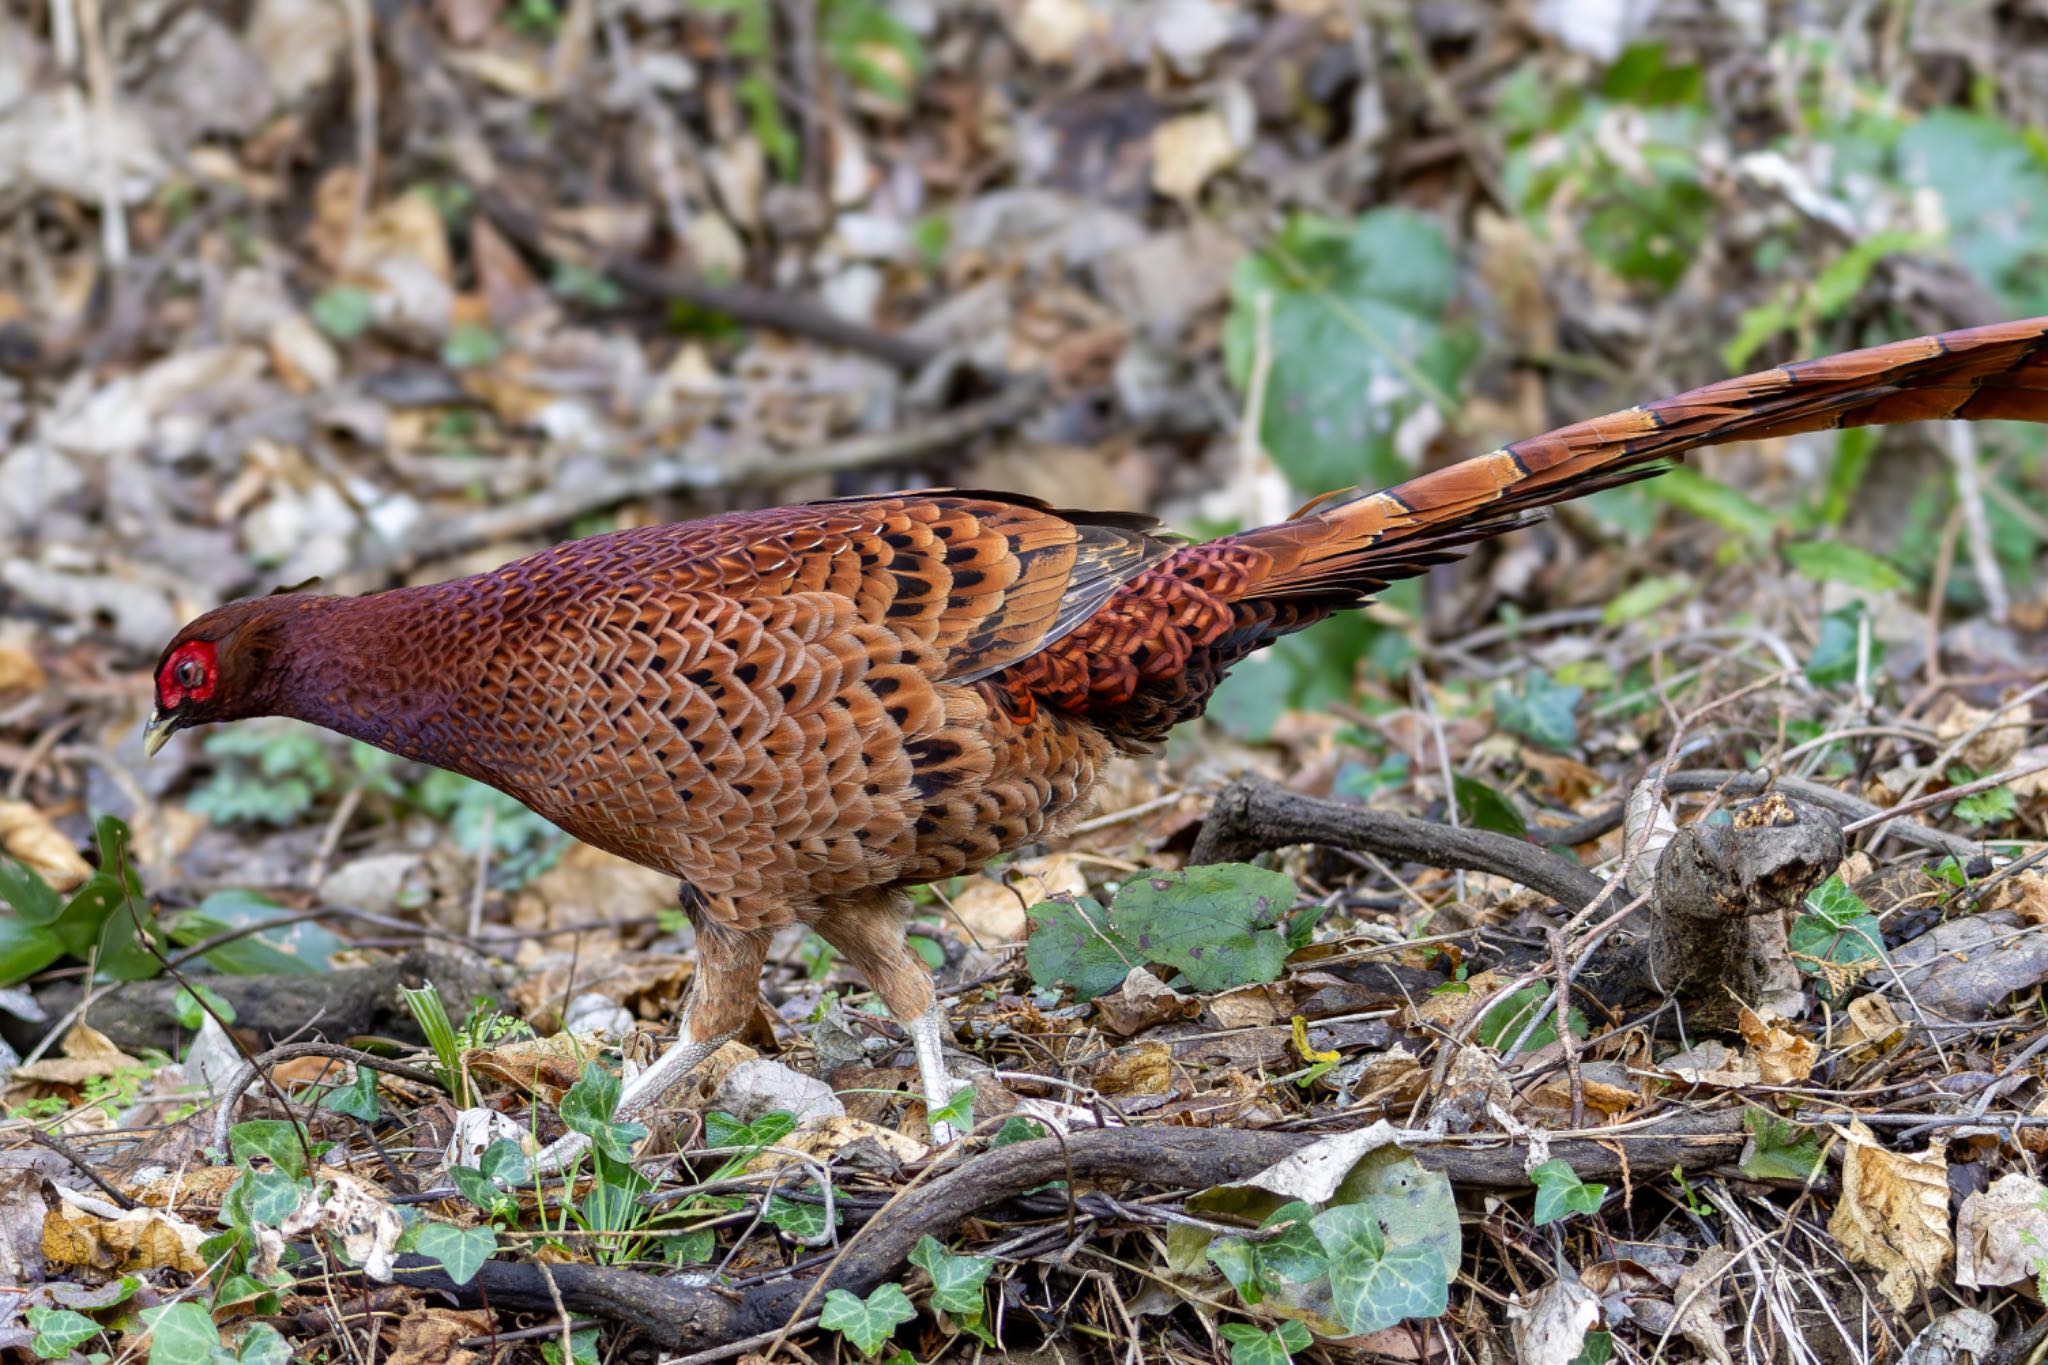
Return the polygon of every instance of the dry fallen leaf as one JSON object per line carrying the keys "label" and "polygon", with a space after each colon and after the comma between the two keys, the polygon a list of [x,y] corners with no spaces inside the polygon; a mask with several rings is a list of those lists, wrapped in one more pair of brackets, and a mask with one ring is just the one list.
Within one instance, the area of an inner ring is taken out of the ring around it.
{"label": "dry fallen leaf", "polygon": [[120,1070],[143,1067],[141,1062],[123,1052],[101,1033],[87,1025],[76,1025],[67,1033],[60,1046],[62,1056],[19,1066],[11,1073],[10,1080],[74,1086],[113,1075]]}
{"label": "dry fallen leaf", "polygon": [[1843,1022],[1838,1027],[1835,1039],[1836,1045],[1852,1050],[1852,1055],[1874,1049],[1889,1043],[1903,1032],[1904,1026],[1886,996],[1872,993],[1857,997],[1848,1004]]}
{"label": "dry fallen leaf", "polygon": [[559,1012],[575,996],[593,992],[610,998],[644,1018],[660,1017],[672,1012],[693,970],[694,960],[685,955],[642,953],[617,956],[605,961],[563,961],[514,985],[508,993],[523,1015],[538,1031],[548,1032],[560,1026]]}
{"label": "dry fallen leaf", "polygon": [[1728,1329],[1720,1316],[1721,1279],[1734,1257],[1733,1253],[1722,1247],[1711,1247],[1702,1253],[1698,1261],[1681,1275],[1672,1292],[1677,1313],[1676,1322],[1681,1333],[1716,1365],[1733,1365],[1726,1340]]}
{"label": "dry fallen leaf", "polygon": [[459,1347],[461,1341],[491,1335],[494,1317],[486,1311],[462,1312],[450,1309],[415,1306],[398,1322],[395,1339],[390,1342],[386,1365],[469,1365],[483,1358],[479,1353]]}
{"label": "dry fallen leaf", "polygon": [[1027,907],[1063,894],[1086,895],[1089,888],[1079,861],[1066,853],[1019,860],[1003,870],[1000,877],[985,875],[974,878],[951,899],[952,912],[973,939],[985,949],[1023,941],[1027,935]]}
{"label": "dry fallen leaf", "polygon": [[1209,179],[1233,163],[1241,152],[1222,113],[1214,110],[1203,110],[1169,120],[1154,130],[1151,140],[1153,188],[1166,197],[1185,200],[1193,199]]}
{"label": "dry fallen leaf", "polygon": [[1883,1272],[1879,1289],[1898,1311],[1905,1311],[1917,1298],[1923,1286],[1931,1289],[1953,1250],[1948,1223],[1948,1194],[1945,1144],[1935,1142],[1921,1154],[1893,1153],[1881,1147],[1868,1127],[1859,1121],[1851,1124],[1846,1134],[1841,1196],[1828,1228],[1849,1258]]}
{"label": "dry fallen leaf", "polygon": [[1083,41],[1104,23],[1084,0],[1026,0],[1014,23],[1014,36],[1036,63],[1062,66],[1072,61]]}
{"label": "dry fallen leaf", "polygon": [[1122,1037],[1129,1037],[1162,1023],[1187,1018],[1200,1012],[1203,1003],[1198,998],[1178,992],[1166,985],[1146,967],[1132,968],[1117,991],[1097,998],[1093,1003],[1096,1020],[1104,1030]]}
{"label": "dry fallen leaf", "polygon": [[1793,1085],[1808,1078],[1820,1056],[1820,1047],[1773,1015],[1756,1013],[1744,1007],[1739,1018],[1740,1033],[1749,1045],[1762,1082],[1771,1085]]}
{"label": "dry fallen leaf", "polygon": [[47,676],[39,663],[26,646],[18,643],[0,642],[0,698],[14,699],[22,695],[39,691],[47,684]]}
{"label": "dry fallen leaf", "polygon": [[1527,1365],[1570,1365],[1582,1352],[1587,1331],[1601,1319],[1600,1298],[1575,1278],[1560,1278],[1536,1293],[1527,1304],[1518,1296],[1506,1309],[1518,1360]]}
{"label": "dry fallen leaf", "polygon": [[43,1222],[42,1253],[52,1266],[73,1266],[115,1273],[167,1268],[189,1273],[202,1273],[208,1264],[198,1249],[207,1236],[198,1226],[163,1211],[142,1207],[125,1211],[99,1198],[52,1185],[62,1202],[48,1211]]}
{"label": "dry fallen leaf", "polygon": [[79,853],[69,838],[61,833],[35,806],[27,802],[0,800],[0,851],[22,862],[60,893],[74,890],[92,875],[92,867]]}
{"label": "dry fallen leaf", "polygon": [[1661,1070],[1684,1082],[1726,1088],[1737,1088],[1758,1083],[1762,1077],[1757,1063],[1738,1049],[1731,1048],[1715,1040],[1708,1039],[1669,1057],[1659,1064]]}
{"label": "dry fallen leaf", "polygon": [[1273,982],[1240,987],[1208,999],[1205,1008],[1218,1027],[1227,1029],[1265,1027],[1288,1022],[1293,1017],[1294,1003],[1292,990],[1285,983]]}
{"label": "dry fallen leaf", "polygon": [[578,1035],[561,1033],[542,1038],[528,1038],[489,1048],[467,1050],[461,1057],[462,1064],[474,1077],[504,1083],[554,1103],[580,1079],[585,1062],[602,1056],[606,1044],[596,1034]]}
{"label": "dry fallen leaf", "polygon": [[1151,1042],[1112,1053],[1095,1068],[1092,1079],[1096,1089],[1107,1095],[1161,1095],[1172,1091],[1172,1050],[1164,1043]]}
{"label": "dry fallen leaf", "polygon": [[1963,1203],[1956,1222],[1956,1283],[1967,1288],[2000,1287],[2034,1279],[2039,1262],[2048,1254],[2048,1187],[2021,1171],[2002,1175],[1988,1189],[1972,1193]]}
{"label": "dry fallen leaf", "polygon": [[1982,724],[1986,727],[1960,750],[1963,761],[1979,772],[1995,772],[2007,765],[2024,745],[2029,724],[2024,708],[2006,712],[2003,717],[1993,720],[1997,713],[1989,708],[1980,709],[1958,701],[1936,725],[1936,737],[1946,746]]}

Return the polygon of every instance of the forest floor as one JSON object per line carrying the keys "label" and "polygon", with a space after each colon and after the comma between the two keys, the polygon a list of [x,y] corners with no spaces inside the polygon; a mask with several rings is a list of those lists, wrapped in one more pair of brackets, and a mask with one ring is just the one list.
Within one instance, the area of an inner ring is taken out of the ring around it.
{"label": "forest floor", "polygon": [[[494,791],[295,724],[244,723],[141,750],[157,651],[197,611],[310,578],[344,593],[469,573],[576,534],[840,494],[951,484],[1152,513],[1199,537],[1276,519],[1325,488],[1378,482],[1749,368],[2048,309],[2048,12],[2015,4],[1782,7],[1306,0],[478,0],[26,5],[0,12],[0,1135],[0,1353],[11,1359],[213,1361],[1055,1360],[2034,1361],[2048,1338],[2048,1009],[2048,455],[2035,427],[1832,433],[1703,453],[1667,477],[1595,496],[1251,660],[1159,756],[1119,764],[1070,836],[922,898],[915,927],[957,1038],[964,1140],[934,1149],[905,1038],[821,940],[778,940],[754,1025],[710,1061],[657,1133],[612,1121],[620,1070],[659,1050],[693,970],[673,882],[579,845]],[[531,1176],[526,1155],[568,1124],[596,1146],[572,1178]]]}

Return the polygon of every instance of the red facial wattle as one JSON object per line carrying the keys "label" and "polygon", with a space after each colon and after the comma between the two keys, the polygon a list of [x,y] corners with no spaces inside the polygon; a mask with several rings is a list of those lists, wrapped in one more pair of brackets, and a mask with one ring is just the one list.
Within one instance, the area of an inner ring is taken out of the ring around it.
{"label": "red facial wattle", "polygon": [[213,696],[217,680],[217,652],[213,642],[194,640],[183,645],[166,659],[157,679],[158,707],[167,710],[178,707],[186,701],[205,702]]}

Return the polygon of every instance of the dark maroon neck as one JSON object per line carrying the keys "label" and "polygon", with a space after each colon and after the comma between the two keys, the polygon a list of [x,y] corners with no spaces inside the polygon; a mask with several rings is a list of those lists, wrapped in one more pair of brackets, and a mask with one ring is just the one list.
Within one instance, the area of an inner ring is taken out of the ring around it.
{"label": "dark maroon neck", "polygon": [[474,687],[490,642],[479,639],[457,608],[457,584],[398,589],[356,598],[314,597],[302,600],[279,618],[284,640],[281,674],[272,693],[272,713],[303,720],[411,759],[462,771],[463,737],[473,721]]}

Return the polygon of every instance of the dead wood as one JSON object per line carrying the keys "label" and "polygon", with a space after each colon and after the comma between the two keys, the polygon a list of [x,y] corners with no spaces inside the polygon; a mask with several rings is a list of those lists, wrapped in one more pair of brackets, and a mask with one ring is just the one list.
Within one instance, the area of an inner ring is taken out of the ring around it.
{"label": "dead wood", "polygon": [[[852,1239],[824,1287],[863,1295],[898,1272],[920,1237],[929,1234],[945,1241],[961,1223],[1049,1181],[1118,1182],[1191,1190],[1245,1178],[1318,1140],[1318,1134],[1157,1127],[1090,1131],[1018,1144],[976,1156],[878,1217]],[[578,1264],[541,1266],[507,1261],[488,1261],[467,1285],[457,1286],[436,1263],[421,1256],[399,1257],[399,1281],[442,1293],[464,1304],[553,1313],[558,1290],[561,1306],[633,1326],[666,1350],[700,1351],[777,1330],[810,1294],[814,1281],[795,1278],[752,1289],[744,1297],[637,1271]],[[1739,1111],[1707,1115],[1680,1115],[1663,1124],[1601,1138],[1553,1138],[1550,1148],[1586,1180],[1620,1179],[1625,1170],[1706,1169],[1736,1157],[1746,1137]],[[1522,1147],[1504,1138],[1498,1147],[1423,1146],[1413,1154],[1424,1167],[1444,1172],[1454,1185],[1498,1189],[1527,1189]]]}

